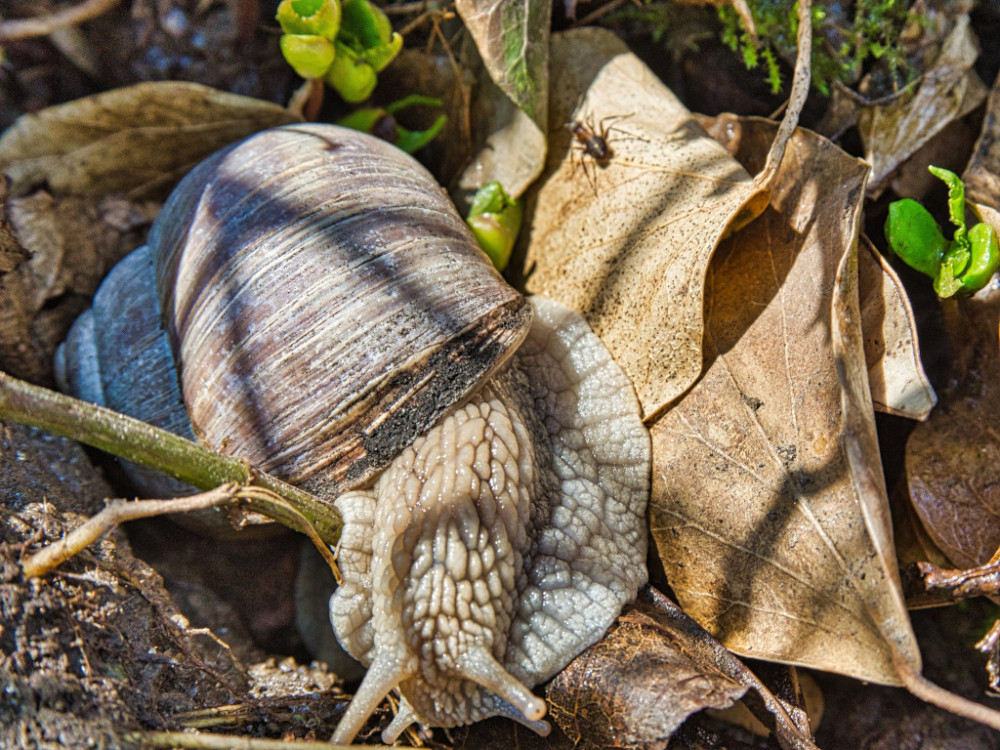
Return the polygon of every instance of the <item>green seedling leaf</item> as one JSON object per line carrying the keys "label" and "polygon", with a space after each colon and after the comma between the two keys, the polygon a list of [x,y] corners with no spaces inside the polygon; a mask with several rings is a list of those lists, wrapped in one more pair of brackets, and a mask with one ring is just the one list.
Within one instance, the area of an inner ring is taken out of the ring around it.
{"label": "green seedling leaf", "polygon": [[276,17],[285,35],[317,35],[331,41],[337,36],[341,21],[341,6],[337,0],[283,0],[278,7]]}
{"label": "green seedling leaf", "polygon": [[285,60],[294,70],[296,74],[306,79],[315,79],[322,78],[330,68],[335,58],[335,50],[334,43],[322,36],[314,35],[300,35],[284,34],[280,40],[280,47]]}
{"label": "green seedling leaf", "polygon": [[938,296],[942,298],[947,298],[952,296],[962,288],[962,283],[956,276],[952,264],[948,262],[943,262],[939,274],[934,278],[933,287]]}
{"label": "green seedling leaf", "polygon": [[326,82],[339,93],[344,100],[350,103],[360,103],[369,97],[376,86],[377,78],[375,69],[359,56],[355,51],[338,40],[335,44],[336,51],[334,59],[325,77]]}
{"label": "green seedling leaf", "polygon": [[937,223],[928,211],[919,203],[912,199],[903,199],[890,204],[889,211],[884,230],[887,241],[893,252],[914,269],[933,278],[937,276],[948,244]]}
{"label": "green seedling leaf", "polygon": [[972,227],[968,235],[971,246],[971,259],[962,276],[962,283],[966,290],[972,292],[977,291],[986,286],[992,276],[1000,267],[1000,244],[997,232],[990,224],[980,223]]}
{"label": "green seedling leaf", "polygon": [[956,228],[952,242],[968,249],[969,243],[966,234],[965,211],[965,191],[963,182],[956,174],[946,169],[929,165],[928,170],[935,176],[945,182],[949,189],[948,204],[950,221]]}
{"label": "green seedling leaf", "polygon": [[948,200],[949,218],[955,229],[953,240],[946,241],[937,223],[925,208],[910,198],[891,203],[885,229],[886,239],[892,250],[911,267],[933,278],[935,292],[942,298],[950,297],[960,291],[975,292],[983,288],[1000,266],[1000,251],[998,247],[996,230],[988,224],[979,223],[967,231],[965,217],[965,188],[961,179],[951,171],[930,165],[929,171],[947,184],[949,192]]}
{"label": "green seedling leaf", "polygon": [[507,195],[500,182],[491,182],[479,189],[476,193],[466,221],[484,252],[489,256],[497,270],[502,271],[506,267],[519,232],[523,216],[523,204]]}
{"label": "green seedling leaf", "polygon": [[378,8],[365,0],[347,0],[343,6],[343,15],[339,41],[350,47],[377,72],[382,70],[398,53],[402,46],[402,37],[393,31],[388,17]]}
{"label": "green seedling leaf", "polygon": [[397,147],[408,153],[413,153],[422,148],[429,143],[441,132],[447,121],[447,116],[443,114],[436,118],[430,127],[421,131],[411,131],[402,127],[397,125],[398,134],[394,142]]}
{"label": "green seedling leaf", "polygon": [[337,120],[335,124],[361,132],[372,134],[391,142],[396,139],[397,127],[394,120],[385,109],[364,107],[357,109],[344,117]]}

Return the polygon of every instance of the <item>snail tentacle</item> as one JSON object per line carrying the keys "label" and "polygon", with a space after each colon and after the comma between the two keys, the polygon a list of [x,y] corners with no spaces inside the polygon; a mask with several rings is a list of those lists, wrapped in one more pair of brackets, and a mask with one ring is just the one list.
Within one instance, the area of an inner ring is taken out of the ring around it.
{"label": "snail tentacle", "polygon": [[401,659],[387,655],[383,652],[373,661],[331,738],[333,744],[349,744],[389,692],[416,670],[416,666],[410,659]]}

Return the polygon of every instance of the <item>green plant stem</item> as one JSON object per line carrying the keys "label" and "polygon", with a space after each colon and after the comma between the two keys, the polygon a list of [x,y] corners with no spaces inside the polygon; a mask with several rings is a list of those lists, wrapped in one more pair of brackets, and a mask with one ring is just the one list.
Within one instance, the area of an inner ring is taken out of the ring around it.
{"label": "green plant stem", "polygon": [[203,490],[209,490],[228,483],[261,487],[280,497],[282,501],[271,500],[266,493],[247,501],[247,506],[291,528],[307,533],[310,526],[325,544],[335,545],[339,539],[342,523],[340,515],[332,505],[313,495],[282,481],[256,470],[245,460],[218,454],[198,444],[125,415],[20,380],[0,371],[0,417],[67,437],[162,472]]}

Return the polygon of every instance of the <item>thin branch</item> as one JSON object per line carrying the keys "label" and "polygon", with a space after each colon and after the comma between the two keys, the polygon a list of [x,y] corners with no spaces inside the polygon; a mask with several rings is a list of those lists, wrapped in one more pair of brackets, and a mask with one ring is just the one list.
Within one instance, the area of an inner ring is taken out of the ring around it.
{"label": "thin branch", "polygon": [[788,142],[792,136],[809,93],[811,82],[812,23],[811,0],[798,0],[798,24],[797,53],[788,105],[766,160],[765,166],[755,178],[755,183],[762,188],[769,188],[777,176]]}
{"label": "thin branch", "polygon": [[236,483],[246,488],[253,485],[270,493],[243,493],[246,506],[298,531],[320,538],[324,545],[336,545],[343,522],[332,504],[291,485],[254,469],[245,460],[221,455],[193,442],[125,415],[22,381],[0,371],[0,419],[8,419],[79,441],[134,462],[160,471],[203,490],[210,490],[227,483]]}
{"label": "thin branch", "polygon": [[96,541],[123,522],[171,513],[208,509],[232,502],[238,498],[239,484],[226,484],[206,493],[168,500],[155,500],[133,501],[113,500],[99,513],[92,517],[58,541],[45,546],[22,563],[23,572],[27,578],[42,576]]}
{"label": "thin branch", "polygon": [[120,0],[86,0],[80,4],[52,14],[32,18],[0,21],[0,42],[18,40],[49,35],[61,29],[74,26],[97,17],[119,4]]}
{"label": "thin branch", "polygon": [[234,735],[208,734],[193,734],[186,732],[131,732],[124,736],[126,740],[134,741],[144,747],[181,748],[188,750],[288,750],[292,748],[307,748],[319,750],[350,750],[354,748],[362,749],[369,746],[336,744],[322,741],[292,740],[280,740],[242,737]]}
{"label": "thin branch", "polygon": [[975,568],[960,570],[949,570],[940,568],[929,562],[918,563],[918,567],[926,592],[930,594],[940,594],[955,602],[965,599],[982,596],[995,596],[1000,593],[1000,561],[991,561],[986,564]]}

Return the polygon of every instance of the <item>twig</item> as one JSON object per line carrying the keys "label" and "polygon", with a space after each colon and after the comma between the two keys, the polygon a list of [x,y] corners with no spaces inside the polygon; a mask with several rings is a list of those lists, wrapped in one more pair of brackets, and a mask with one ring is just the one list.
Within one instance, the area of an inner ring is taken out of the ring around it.
{"label": "twig", "polygon": [[610,0],[581,19],[574,22],[571,26],[574,28],[593,24],[605,15],[626,2],[628,0]]}
{"label": "twig", "polygon": [[[232,481],[242,486],[246,505],[291,528],[321,539],[324,545],[336,545],[343,522],[333,505],[309,493],[254,469],[245,460],[221,455],[193,442],[125,415],[22,381],[0,372],[0,419],[5,418],[79,441],[126,459],[160,471],[203,490],[209,490]],[[265,489],[269,493],[251,493],[246,491],[249,486]]]}
{"label": "twig", "polygon": [[964,599],[981,596],[994,596],[1000,593],[1000,562],[993,560],[979,567],[963,570],[946,570],[928,562],[917,563],[926,593],[944,594],[952,601],[956,602]]}
{"label": "twig", "polygon": [[238,498],[239,485],[230,483],[201,494],[169,500],[153,500],[135,501],[113,500],[101,511],[58,541],[45,546],[22,563],[24,574],[29,578],[44,575],[100,538],[123,522],[170,513],[208,509],[232,502]]}
{"label": "twig", "polygon": [[354,748],[370,750],[370,746],[337,744],[319,741],[297,740],[280,740],[242,737],[234,735],[208,734],[193,734],[185,732],[131,732],[125,735],[125,739],[146,747],[181,748],[188,750],[287,750],[291,748],[314,748],[318,750],[350,750]]}
{"label": "twig", "polygon": [[121,0],[86,0],[80,4],[56,13],[34,18],[0,21],[0,42],[18,40],[48,35],[61,29],[73,26],[100,16],[118,4]]}
{"label": "twig", "polygon": [[794,131],[810,90],[811,78],[812,24],[811,0],[798,0],[798,21],[797,54],[787,108],[767,157],[765,165],[759,174],[755,176],[755,183],[762,188],[768,188],[777,176],[787,145]]}

